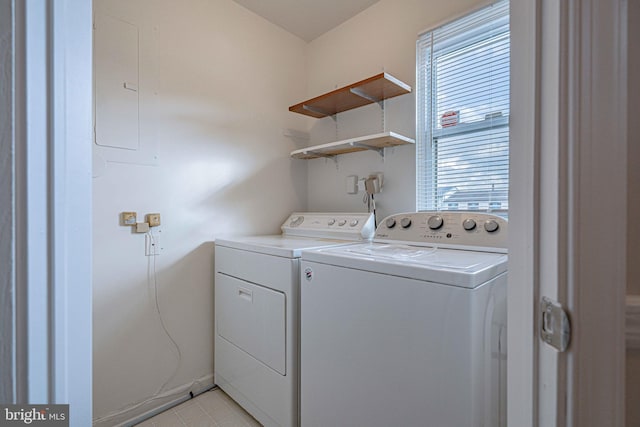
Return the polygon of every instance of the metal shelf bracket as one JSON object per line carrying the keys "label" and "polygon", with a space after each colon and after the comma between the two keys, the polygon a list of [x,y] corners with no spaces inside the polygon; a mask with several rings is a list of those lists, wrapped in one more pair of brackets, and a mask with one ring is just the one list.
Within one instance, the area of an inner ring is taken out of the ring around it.
{"label": "metal shelf bracket", "polygon": [[355,95],[377,104],[382,108],[384,108],[383,103],[383,99],[380,99],[376,97],[371,96],[361,89],[357,88],[350,88],[350,92]]}

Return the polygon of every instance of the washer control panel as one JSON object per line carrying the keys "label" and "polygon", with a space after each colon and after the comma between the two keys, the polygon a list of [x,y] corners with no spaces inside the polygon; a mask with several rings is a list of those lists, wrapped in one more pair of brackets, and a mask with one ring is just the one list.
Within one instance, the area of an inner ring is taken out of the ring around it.
{"label": "washer control panel", "polygon": [[408,244],[431,246],[439,246],[457,248],[465,248],[469,247],[500,252],[507,252],[507,235],[508,223],[506,219],[496,215],[474,212],[441,212],[420,212],[395,214],[388,217],[381,222],[376,231],[375,241],[384,242],[404,242]]}
{"label": "washer control panel", "polygon": [[283,234],[293,236],[327,238],[335,238],[349,240],[371,240],[375,232],[375,226],[373,214],[369,213],[329,213],[307,212],[294,212],[287,219],[281,227]]}

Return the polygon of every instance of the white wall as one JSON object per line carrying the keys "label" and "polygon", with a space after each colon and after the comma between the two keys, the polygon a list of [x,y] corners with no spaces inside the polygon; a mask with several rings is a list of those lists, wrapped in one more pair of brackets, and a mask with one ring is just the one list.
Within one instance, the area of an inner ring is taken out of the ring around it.
{"label": "white wall", "polygon": [[[95,13],[105,13],[140,27],[140,135],[143,146],[137,156],[94,145],[94,331],[94,418],[106,426],[127,419],[169,400],[160,398],[144,405],[133,405],[150,399],[169,378],[162,392],[181,391],[183,395],[213,382],[213,239],[224,234],[274,233],[290,211],[306,208],[306,163],[291,161],[289,152],[298,147],[281,133],[284,128],[306,129],[306,119],[288,112],[288,106],[305,97],[305,43],[229,0],[137,0],[94,0]],[[156,232],[161,236],[162,254],[154,259],[144,255],[144,237],[119,224],[119,212],[138,211],[139,219],[149,212],[161,212],[162,224]],[[157,274],[158,300],[166,326],[180,348],[181,360],[161,326],[154,302],[154,267]],[[113,416],[127,409],[133,409],[122,416]]]}
{"label": "white wall", "polygon": [[[415,0],[382,0],[360,14],[310,43],[308,49],[308,97],[312,97],[385,71],[415,88],[415,43],[419,33],[487,3],[482,0],[454,0],[443,2]],[[375,152],[358,153],[339,156],[337,164],[329,159],[310,160],[308,177],[309,205],[310,210],[362,211],[367,209],[362,202],[362,194],[348,195],[345,190],[345,178],[349,175],[367,176],[371,172],[383,171],[385,175],[384,191],[376,197],[379,220],[388,214],[415,210],[415,149],[412,145],[387,149],[384,160]],[[382,131],[382,115],[378,106],[374,105],[338,115],[338,132],[331,118],[315,120],[311,125],[311,145]],[[415,120],[414,93],[389,100],[386,109],[386,130],[397,131],[409,137],[415,137]]]}

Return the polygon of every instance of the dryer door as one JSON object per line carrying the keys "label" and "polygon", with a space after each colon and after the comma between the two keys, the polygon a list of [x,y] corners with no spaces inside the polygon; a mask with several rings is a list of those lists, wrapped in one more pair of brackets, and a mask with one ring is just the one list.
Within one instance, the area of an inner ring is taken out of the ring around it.
{"label": "dryer door", "polygon": [[217,334],[221,337],[238,347],[282,375],[286,375],[285,337],[286,305],[284,293],[235,278],[221,273],[216,273],[216,304]]}

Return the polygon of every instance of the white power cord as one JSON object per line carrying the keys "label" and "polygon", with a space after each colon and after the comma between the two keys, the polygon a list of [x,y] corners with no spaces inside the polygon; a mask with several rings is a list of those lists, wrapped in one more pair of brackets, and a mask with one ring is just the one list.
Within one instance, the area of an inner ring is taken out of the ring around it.
{"label": "white power cord", "polygon": [[371,194],[366,191],[364,193],[363,199],[363,203],[368,206],[367,207],[369,213],[373,212],[374,218],[374,225],[377,229],[376,209],[375,200],[373,194]]}
{"label": "white power cord", "polygon": [[[154,395],[157,396],[175,376],[180,368],[182,357],[181,351],[177,343],[171,335],[165,325],[161,312],[158,297],[158,287],[157,280],[156,261],[157,255],[152,255],[153,261],[152,260],[153,273],[154,293],[155,305],[157,313],[159,317],[160,323],[165,334],[169,339],[175,348],[178,355],[178,361],[175,369],[171,376],[161,385]],[[151,230],[147,233],[151,241],[151,245],[154,249],[156,246],[155,237]]]}

